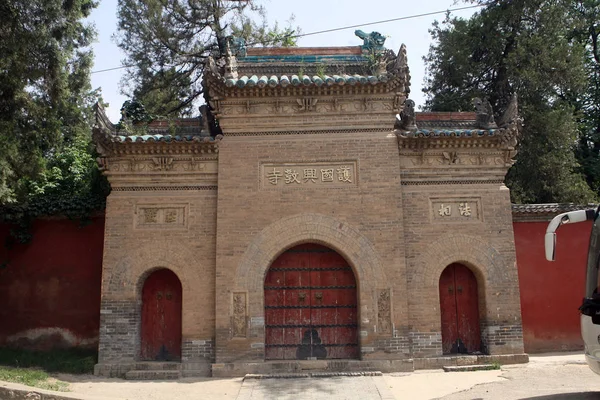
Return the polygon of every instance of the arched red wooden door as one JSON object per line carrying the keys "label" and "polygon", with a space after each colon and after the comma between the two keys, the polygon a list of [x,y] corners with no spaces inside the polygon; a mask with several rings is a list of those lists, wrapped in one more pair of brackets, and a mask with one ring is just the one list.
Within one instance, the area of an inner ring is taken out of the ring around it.
{"label": "arched red wooden door", "polygon": [[180,281],[174,273],[167,269],[161,269],[152,273],[145,281],[142,292],[141,352],[141,360],[172,361],[181,360],[182,320],[182,290]]}
{"label": "arched red wooden door", "polygon": [[347,359],[358,358],[359,354],[357,315],[357,298],[356,281],[351,267],[338,253],[324,246],[313,244],[305,244],[290,249],[277,258],[267,272],[264,289],[265,309],[265,358],[273,360],[280,359]]}
{"label": "arched red wooden door", "polygon": [[439,285],[442,333],[442,346],[444,354],[461,353],[471,353],[481,350],[481,340],[479,320],[478,295],[477,281],[471,270],[462,264],[451,264],[442,272]]}

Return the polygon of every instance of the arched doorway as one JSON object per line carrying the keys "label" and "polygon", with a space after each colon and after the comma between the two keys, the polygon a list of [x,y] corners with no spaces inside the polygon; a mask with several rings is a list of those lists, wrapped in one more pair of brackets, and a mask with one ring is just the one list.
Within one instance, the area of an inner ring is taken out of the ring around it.
{"label": "arched doorway", "polygon": [[145,281],[142,292],[141,354],[141,360],[170,361],[181,360],[182,320],[182,288],[178,277],[171,271],[167,269],[160,269],[149,275]]}
{"label": "arched doorway", "polygon": [[439,285],[441,318],[442,334],[442,348],[444,354],[463,353],[473,353],[481,350],[481,340],[479,320],[478,292],[477,281],[472,271],[464,265],[454,263],[445,268],[441,275]]}
{"label": "arched doorway", "polygon": [[265,311],[265,358],[269,360],[298,359],[347,359],[358,358],[359,354],[357,314],[357,293],[356,280],[352,269],[340,254],[324,246],[313,244],[305,244],[291,248],[279,256],[271,266],[266,275],[264,287]]}

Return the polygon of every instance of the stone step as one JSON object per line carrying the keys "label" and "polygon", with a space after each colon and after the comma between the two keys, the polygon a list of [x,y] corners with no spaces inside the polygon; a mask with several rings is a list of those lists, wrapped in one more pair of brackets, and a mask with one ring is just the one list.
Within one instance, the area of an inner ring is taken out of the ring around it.
{"label": "stone step", "polygon": [[442,367],[445,372],[462,372],[471,371],[492,370],[496,370],[501,368],[498,364],[480,364],[479,365],[475,365],[453,366],[446,366]]}
{"label": "stone step", "polygon": [[287,379],[310,378],[321,378],[338,377],[342,376],[347,377],[372,376],[383,376],[382,372],[378,371],[359,371],[337,372],[322,371],[318,372],[294,373],[268,374],[246,374],[243,380],[258,379]]}
{"label": "stone step", "polygon": [[151,361],[147,362],[139,362],[135,364],[134,370],[143,371],[149,370],[154,371],[158,370],[161,371],[179,371],[181,368],[181,363],[177,362],[156,362]]}
{"label": "stone step", "polygon": [[180,371],[166,370],[130,370],[125,375],[125,379],[130,380],[178,380],[181,376]]}

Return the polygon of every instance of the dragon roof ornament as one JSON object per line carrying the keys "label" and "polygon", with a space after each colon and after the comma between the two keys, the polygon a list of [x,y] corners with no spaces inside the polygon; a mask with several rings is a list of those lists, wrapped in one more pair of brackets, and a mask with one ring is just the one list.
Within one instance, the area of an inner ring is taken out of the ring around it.
{"label": "dragon roof ornament", "polygon": [[384,44],[386,39],[386,37],[380,33],[375,31],[368,33],[363,32],[365,31],[359,30],[355,30],[355,35],[362,39],[364,42],[362,46],[362,49],[367,51],[378,52],[385,50]]}

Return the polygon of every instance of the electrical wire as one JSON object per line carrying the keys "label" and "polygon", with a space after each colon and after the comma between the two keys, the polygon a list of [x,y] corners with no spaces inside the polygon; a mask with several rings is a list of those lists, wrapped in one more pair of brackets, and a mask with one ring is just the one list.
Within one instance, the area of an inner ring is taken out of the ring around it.
{"label": "electrical wire", "polygon": [[[477,4],[475,5],[437,11],[418,14],[390,19],[347,26],[301,34],[295,35],[283,36],[287,39],[295,39],[303,37],[332,32],[349,29],[366,26],[386,23],[417,18],[445,13],[453,12],[482,7],[486,4]],[[125,65],[121,66],[94,71],[90,72],[93,74],[132,67],[135,65]],[[250,43],[246,45],[250,46],[260,44],[259,42],[255,43]]]}

